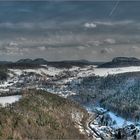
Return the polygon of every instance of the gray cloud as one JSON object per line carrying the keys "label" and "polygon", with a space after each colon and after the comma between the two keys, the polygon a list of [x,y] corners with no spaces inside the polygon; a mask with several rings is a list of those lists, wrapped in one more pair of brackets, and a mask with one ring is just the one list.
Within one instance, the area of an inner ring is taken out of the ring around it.
{"label": "gray cloud", "polygon": [[109,54],[113,52],[113,49],[111,48],[102,48],[100,51],[101,54]]}

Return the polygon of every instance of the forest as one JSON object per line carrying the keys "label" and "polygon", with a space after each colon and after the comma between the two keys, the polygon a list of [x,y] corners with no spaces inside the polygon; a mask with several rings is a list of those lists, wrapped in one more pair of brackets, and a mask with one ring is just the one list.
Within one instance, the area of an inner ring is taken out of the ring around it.
{"label": "forest", "polygon": [[78,89],[78,92],[74,90],[74,92],[77,92],[77,95],[70,97],[77,101],[85,104],[89,102],[90,102],[94,105],[100,104],[103,107],[107,109],[112,111],[117,112],[117,114],[122,116],[127,119],[131,118],[132,119],[136,121],[140,120],[140,73],[138,72],[135,72],[131,73],[126,73],[114,75],[108,75],[107,77],[103,77],[93,76],[83,78],[83,79],[80,84],[74,85],[75,87],[76,88],[70,87],[72,89]]}

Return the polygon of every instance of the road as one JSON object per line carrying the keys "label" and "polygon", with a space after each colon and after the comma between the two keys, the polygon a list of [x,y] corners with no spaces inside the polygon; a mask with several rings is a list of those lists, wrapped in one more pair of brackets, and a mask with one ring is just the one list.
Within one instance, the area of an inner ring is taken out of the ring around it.
{"label": "road", "polygon": [[96,138],[100,138],[101,140],[105,140],[105,138],[100,134],[99,134],[95,128],[91,127],[91,124],[95,121],[93,120],[97,120],[95,119],[100,115],[98,115],[95,117],[92,116],[94,115],[91,115],[88,120],[87,125],[88,128],[92,133],[93,131],[92,136],[93,134]]}

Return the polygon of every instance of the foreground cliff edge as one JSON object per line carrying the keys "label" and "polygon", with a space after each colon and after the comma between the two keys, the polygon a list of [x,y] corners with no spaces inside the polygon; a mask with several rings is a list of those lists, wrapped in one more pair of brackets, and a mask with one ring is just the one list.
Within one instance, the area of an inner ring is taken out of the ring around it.
{"label": "foreground cliff edge", "polygon": [[87,139],[86,126],[86,122],[88,118],[88,113],[82,108],[77,104],[68,100],[53,94],[46,92],[42,91],[30,90],[29,90],[24,92],[22,97],[19,101],[7,106],[8,107],[1,107],[0,110],[0,139],[12,139],[16,140],[17,139],[19,140],[38,139]]}

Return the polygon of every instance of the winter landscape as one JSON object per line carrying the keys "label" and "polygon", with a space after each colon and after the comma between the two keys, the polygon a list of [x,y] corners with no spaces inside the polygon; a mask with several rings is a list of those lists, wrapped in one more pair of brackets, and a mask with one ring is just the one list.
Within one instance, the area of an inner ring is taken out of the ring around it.
{"label": "winter landscape", "polygon": [[9,1],[0,1],[0,140],[53,140],[57,139],[88,140],[140,140],[140,15],[140,1],[122,0],[101,1],[93,0],[86,1],[82,0],[58,0],[34,1],[30,0],[16,1],[11,0]]}
{"label": "winter landscape", "polygon": [[140,98],[139,93],[139,87],[140,81],[139,77],[140,71],[140,60],[135,58],[117,57],[119,58],[114,58],[111,62],[107,62],[102,64],[92,64],[91,62],[77,61],[72,62],[68,61],[58,62],[49,62],[41,58],[33,60],[29,59],[23,59],[16,62],[15,63],[11,62],[1,64],[1,82],[0,87],[1,95],[0,102],[2,107],[6,107],[12,103],[17,102],[22,99],[22,96],[29,90],[45,91],[59,96],[78,103],[86,110],[89,117],[86,122],[86,127],[84,131],[81,125],[78,130],[82,133],[86,133],[89,137],[94,139],[98,138],[102,139],[106,139],[139,138],[140,132],[139,108],[140,106],[139,102]]}

